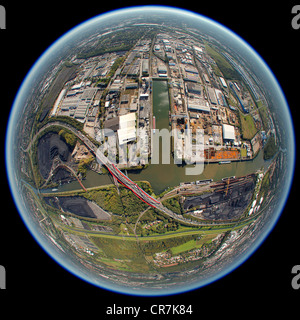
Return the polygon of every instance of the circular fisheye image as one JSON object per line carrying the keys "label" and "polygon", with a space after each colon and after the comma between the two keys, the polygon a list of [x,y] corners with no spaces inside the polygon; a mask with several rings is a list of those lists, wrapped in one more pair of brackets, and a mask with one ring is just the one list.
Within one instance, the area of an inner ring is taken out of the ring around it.
{"label": "circular fisheye image", "polygon": [[280,87],[267,65],[251,47],[235,34],[220,24],[198,14],[176,8],[147,6],[122,9],[95,17],[69,31],[48,48],[31,69],[21,86],[12,107],[6,137],[6,164],[11,191],[20,215],[30,232],[45,251],[64,268],[85,281],[102,288],[125,294],[152,296],[180,293],[207,285],[234,270],[255,251],[273,228],[283,209],[290,189],[294,167],[294,133],[288,106]]}

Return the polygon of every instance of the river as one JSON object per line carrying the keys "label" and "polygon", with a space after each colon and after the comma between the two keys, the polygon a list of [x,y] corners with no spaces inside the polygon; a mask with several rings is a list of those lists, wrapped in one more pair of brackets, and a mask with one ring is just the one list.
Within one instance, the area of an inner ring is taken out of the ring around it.
{"label": "river", "polygon": [[[232,176],[241,176],[252,173],[259,169],[267,164],[263,159],[263,152],[261,152],[251,161],[234,162],[227,164],[223,164],[221,165],[217,163],[204,164],[204,169],[202,174],[194,176],[192,175],[186,175],[186,167],[182,167],[175,165],[172,157],[170,163],[171,164],[150,164],[148,168],[136,174],[132,173],[128,175],[132,180],[144,180],[150,182],[155,193],[160,193],[168,187],[178,186],[182,182],[187,182],[205,179],[212,179],[216,181],[220,180],[225,177]],[[156,129],[169,128],[169,111],[170,107],[168,85],[168,81],[157,80],[153,80],[153,114],[156,118]]]}
{"label": "river", "polygon": [[[263,161],[263,152],[259,152],[255,159],[248,161],[233,162],[228,164],[221,164],[216,163],[204,164],[204,169],[201,175],[186,175],[186,167],[177,166],[174,162],[172,156],[171,159],[170,164],[161,164],[161,160],[159,164],[151,164],[145,169],[141,171],[133,173],[128,172],[128,177],[134,181],[149,181],[155,193],[159,194],[167,188],[176,186],[180,184],[180,182],[187,182],[205,179],[212,179],[216,181],[220,180],[225,177],[232,176],[242,176],[252,173],[261,168],[269,165],[270,161]],[[169,111],[170,107],[168,86],[168,82],[165,80],[153,80],[153,114],[156,119],[156,129],[169,128]],[[108,175],[101,175],[89,170],[83,183],[86,188],[91,187],[108,184],[111,184],[112,182]],[[73,182],[69,184],[59,187],[59,191],[65,191],[75,189],[79,189],[80,187],[78,182]],[[161,145],[160,147],[160,155],[161,153]]]}

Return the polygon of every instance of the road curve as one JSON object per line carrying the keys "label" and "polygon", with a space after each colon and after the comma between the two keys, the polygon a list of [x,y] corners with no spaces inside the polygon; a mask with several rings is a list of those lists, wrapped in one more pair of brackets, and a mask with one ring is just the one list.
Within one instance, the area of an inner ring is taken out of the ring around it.
{"label": "road curve", "polygon": [[80,139],[86,146],[95,156],[98,162],[103,164],[116,179],[123,185],[129,189],[138,197],[146,203],[152,207],[158,210],[163,212],[170,217],[178,221],[191,225],[199,226],[208,225],[197,221],[193,221],[175,213],[169,209],[165,207],[162,203],[148,194],[118,169],[100,150],[87,136],[80,131],[68,124],[64,122],[60,121],[48,122],[45,126],[44,126],[34,135],[26,149],[23,149],[23,151],[28,152],[32,145],[39,135],[49,127],[58,126],[66,129],[70,131]]}

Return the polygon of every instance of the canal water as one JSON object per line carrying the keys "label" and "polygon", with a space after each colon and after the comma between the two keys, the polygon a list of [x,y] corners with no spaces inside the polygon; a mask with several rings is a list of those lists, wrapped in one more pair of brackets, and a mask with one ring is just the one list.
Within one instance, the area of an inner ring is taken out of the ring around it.
{"label": "canal water", "polygon": [[[175,165],[172,157],[170,157],[170,164],[162,164],[162,160],[157,164],[151,164],[145,169],[141,171],[133,173],[128,172],[128,177],[134,181],[149,181],[155,193],[159,194],[167,188],[176,186],[180,184],[180,182],[188,182],[205,179],[212,179],[216,181],[220,180],[225,177],[232,176],[241,176],[252,173],[263,167],[267,167],[270,162],[265,162],[263,159],[263,152],[259,152],[255,159],[248,161],[234,162],[221,165],[217,163],[204,164],[204,169],[201,175],[186,175],[186,167]],[[153,80],[153,114],[156,119],[156,129],[169,129],[169,115],[170,105],[168,83],[166,80]],[[108,175],[101,175],[89,170],[86,178],[83,182],[86,188],[113,183],[112,182]],[[60,191],[79,189],[80,187],[78,182],[73,182],[67,185],[59,187]],[[161,153],[161,145],[160,147],[160,155]]]}
{"label": "canal water", "polygon": [[[180,184],[180,182],[189,182],[197,180],[210,179],[217,181],[229,176],[241,176],[252,173],[266,165],[263,159],[263,154],[261,151],[253,161],[234,162],[220,165],[219,163],[204,164],[204,169],[201,175],[186,175],[186,166],[184,167],[174,164],[174,160],[171,156],[170,164],[162,164],[160,160],[160,164],[151,164],[144,170],[137,174],[129,174],[129,177],[133,180],[144,180],[150,182],[155,193],[158,194],[167,188],[176,186]],[[168,82],[164,80],[153,80],[153,114],[156,119],[156,129],[169,129],[169,118],[170,102],[169,97]],[[160,147],[160,154],[161,152],[161,145]]]}

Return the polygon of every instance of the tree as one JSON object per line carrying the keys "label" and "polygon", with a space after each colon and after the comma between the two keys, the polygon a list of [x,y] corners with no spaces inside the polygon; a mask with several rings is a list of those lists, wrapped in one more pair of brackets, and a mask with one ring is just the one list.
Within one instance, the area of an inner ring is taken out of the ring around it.
{"label": "tree", "polygon": [[266,160],[270,159],[276,154],[277,150],[277,147],[275,143],[275,140],[274,135],[271,135],[268,140],[265,146],[263,151],[264,151],[263,157],[265,161]]}
{"label": "tree", "polygon": [[67,132],[65,129],[61,129],[59,132],[60,137],[71,147],[73,148],[75,145],[77,141],[77,137],[72,133],[71,132]]}

